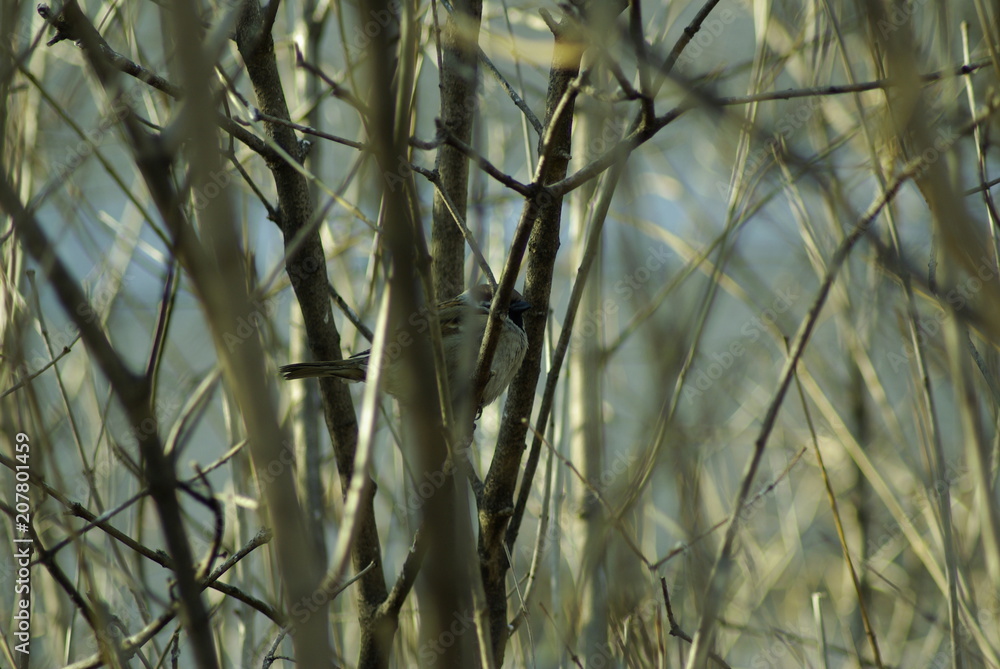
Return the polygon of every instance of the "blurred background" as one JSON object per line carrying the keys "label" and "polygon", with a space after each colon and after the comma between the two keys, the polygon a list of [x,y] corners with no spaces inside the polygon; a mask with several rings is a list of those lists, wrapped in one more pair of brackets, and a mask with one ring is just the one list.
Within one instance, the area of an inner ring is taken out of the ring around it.
{"label": "blurred background", "polygon": [[[569,175],[606,156],[604,168],[566,192],[529,439],[545,436],[507,576],[509,636],[503,667],[685,667],[697,633],[712,647],[706,667],[1000,667],[1000,509],[998,505],[998,226],[993,200],[1000,10],[988,2],[723,1],[718,3],[647,2],[578,29],[586,77],[577,79]],[[140,442],[155,433],[169,451],[176,475],[218,506],[178,497],[195,562],[234,554],[266,526],[258,470],[249,462],[246,426],[220,360],[254,340],[264,352],[262,389],[291,444],[313,444],[322,498],[311,505],[314,549],[326,561],[344,521],[343,492],[314,384],[280,382],[276,367],[308,358],[301,313],[285,271],[286,246],[274,218],[276,187],[264,159],[223,129],[217,133],[225,164],[186,189],[182,210],[205,229],[204,209],[221,197],[231,208],[251,306],[220,339],[140,172],[126,119],[158,137],[180,112],[180,102],[137,77],[119,75],[113,97],[71,39],[47,46],[51,33],[31,3],[11,1],[2,8],[2,173],[86,298],[73,314],[59,301],[45,260],[25,250],[9,201],[0,230],[0,439],[3,546],[14,546],[14,434],[30,434],[33,527],[66,579],[122,640],[141,631],[171,606],[171,573],[103,528],[93,528],[77,505],[152,551],[165,549],[158,512],[144,492]],[[278,3],[271,34],[290,119],[310,145],[304,164],[332,288],[362,323],[374,328],[386,275],[376,233],[386,204],[367,129],[372,42],[402,45],[395,82],[408,100],[411,165],[433,171],[438,157],[441,71],[439,30],[456,10],[446,2],[389,3],[383,13],[365,5],[304,0]],[[587,13],[584,4],[486,2],[473,40],[480,48],[469,148],[506,176],[528,185],[539,160],[539,134],[506,87],[542,122],[555,51],[551,23]],[[211,588],[203,592],[221,667],[259,667],[292,647],[257,603],[280,609],[283,583],[270,545],[247,554],[221,579],[253,601]],[[395,403],[384,397],[372,448],[375,513],[386,575],[394,579],[411,551],[424,493],[403,462]],[[31,661],[37,667],[81,666],[107,648],[50,566],[32,567]],[[185,45],[170,28],[170,3],[81,1],[80,8],[114,51],[168,80],[179,79],[177,60]],[[239,6],[225,2],[194,2],[216,68],[208,83],[218,112],[257,137],[269,136],[231,32]],[[466,222],[498,278],[526,199],[472,162]],[[141,375],[160,336],[150,422],[134,425],[80,334],[80,319],[98,326],[127,367]],[[419,599],[411,594],[400,610],[389,666],[427,666],[475,625],[457,612],[449,638],[421,636]],[[327,605],[336,666],[359,666],[358,605],[350,587]],[[186,666],[191,660],[176,618],[148,636],[137,657],[107,661],[113,666]],[[19,664],[15,641],[14,548],[0,549],[0,656]],[[475,470],[486,477],[504,416],[504,399],[484,410],[470,456]],[[547,424],[538,424],[538,407],[570,306],[577,309]],[[371,346],[342,308],[333,307],[344,356]],[[435,187],[418,169],[413,197],[429,239]],[[465,252],[465,285],[483,281],[477,260]],[[594,264],[573,301],[590,238]],[[180,142],[177,164],[194,159],[196,148]],[[680,51],[687,25],[698,29]],[[350,387],[359,407],[364,386]]]}

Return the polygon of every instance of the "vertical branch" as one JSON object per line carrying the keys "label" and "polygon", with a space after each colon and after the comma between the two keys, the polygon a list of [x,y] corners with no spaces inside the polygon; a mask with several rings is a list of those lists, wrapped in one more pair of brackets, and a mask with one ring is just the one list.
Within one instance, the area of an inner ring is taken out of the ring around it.
{"label": "vertical branch", "polygon": [[[0,169],[0,205],[12,216],[17,234],[30,255],[42,266],[62,306],[78,326],[84,343],[93,356],[133,425],[155,424],[155,413],[149,400],[151,396],[148,384],[127,369],[98,325],[82,316],[90,304],[62,261],[52,254],[53,247],[34,215],[24,208],[12,186],[5,169]],[[189,635],[197,666],[206,669],[218,666],[209,618],[196,581],[192,552],[186,536],[179,502],[176,495],[177,482],[172,465],[163,452],[163,443],[155,432],[139,442],[144,475],[157,511],[176,577],[181,609],[181,618]]]}
{"label": "vertical branch", "polygon": [[[164,142],[150,142],[137,122],[130,119],[127,128],[137,152],[137,161],[159,211],[166,221],[180,262],[188,273],[208,320],[224,377],[240,411],[256,469],[274,474],[273,464],[282,462],[287,439],[278,424],[273,405],[274,381],[264,370],[264,353],[258,331],[234,346],[228,338],[242,318],[255,310],[247,287],[250,268],[246,265],[228,196],[209,198],[201,213],[201,229],[197,232],[180,209],[180,200],[168,177],[170,165],[179,162]],[[311,549],[291,467],[284,467],[261,487],[276,537],[275,546],[287,610],[297,612],[305,601],[312,601],[320,582],[322,568]],[[214,105],[209,82],[213,81],[213,65],[207,53],[192,44],[178,51],[179,69],[187,88],[185,102],[172,125],[181,137],[187,138],[192,153],[190,165],[191,183],[200,193],[223,165],[215,126],[202,122]],[[292,638],[298,663],[321,667],[331,665],[327,609],[322,607],[311,611],[309,616],[295,616]],[[164,18],[178,45],[199,28],[199,21],[193,3],[179,3]],[[265,42],[262,30],[258,22],[253,39],[262,46]],[[264,19],[269,32],[271,23]]]}
{"label": "vertical branch", "polygon": [[[286,269],[302,312],[310,350],[316,360],[335,360],[341,358],[340,336],[334,321],[329,298],[325,257],[318,231],[313,231],[297,243],[297,250],[287,256]],[[375,565],[363,574],[357,587],[362,652],[363,658],[367,649],[378,657],[376,649],[387,646],[393,631],[379,629],[378,607],[387,594],[381,558],[381,551],[374,511],[374,486],[370,486],[370,493],[360,502],[357,535],[352,546],[352,562],[356,571],[361,572],[370,564]],[[261,111],[272,117],[288,120],[289,114],[275,57],[271,34],[263,32],[264,18],[257,0],[245,2],[236,30],[236,42],[244,61]],[[357,439],[357,420],[349,389],[336,379],[319,379],[325,420],[332,439],[342,490],[345,495],[351,480]],[[273,156],[267,164],[274,178],[279,202],[279,223],[287,250],[312,217],[313,208],[307,181],[293,166]],[[293,130],[286,125],[265,121],[265,128],[274,141],[290,155],[301,160],[302,152]]]}
{"label": "vertical branch", "polygon": [[[559,243],[562,197],[554,197],[544,189],[526,202],[512,252],[501,278],[498,292],[500,304],[516,277],[524,247],[517,244],[527,225],[530,233],[525,245],[530,249],[527,259],[524,297],[534,307],[525,314],[524,322],[529,348],[521,367],[510,388],[494,457],[485,481],[480,510],[479,557],[489,612],[494,656],[497,666],[502,664],[509,631],[507,615],[506,575],[509,567],[504,538],[505,528],[513,510],[513,496],[534,400],[535,389],[541,370],[541,354],[554,266]],[[573,113],[577,89],[572,85],[579,74],[584,46],[575,30],[571,18],[554,27],[555,45],[546,102],[545,131],[541,139],[535,183],[543,186],[563,178],[567,171],[572,142]],[[490,334],[488,329],[484,349],[488,347]],[[481,352],[480,367],[485,363]]]}
{"label": "vertical branch", "polygon": [[[296,461],[301,464],[297,474],[301,497],[304,503],[308,532],[313,542],[321,565],[328,562],[323,523],[325,502],[325,496],[321,464],[322,460],[319,424],[314,417],[320,414],[322,407],[317,389],[319,384],[309,382],[300,385],[293,392],[300,393],[301,401],[297,403],[300,420],[295,421],[294,440],[296,447]],[[320,62],[322,40],[329,9],[317,17],[318,0],[308,0],[304,3],[302,12],[305,25],[305,40],[304,49],[309,62]],[[311,172],[322,181],[325,171],[324,142],[314,142],[309,153]],[[315,100],[321,96],[320,78],[307,75],[304,82],[308,100]],[[314,128],[322,128],[324,124],[320,107],[316,106],[310,111],[308,124]],[[308,346],[307,333],[296,335],[292,353]],[[310,203],[317,203],[320,191],[315,183],[309,183]]]}
{"label": "vertical branch", "polygon": [[[28,251],[45,270],[59,300],[80,329],[82,340],[94,356],[133,425],[156,424],[149,379],[132,373],[113,349],[105,334],[96,323],[82,316],[89,308],[89,303],[60,259],[52,254],[53,247],[34,215],[24,208],[4,169],[0,171],[0,204],[14,219],[15,227]],[[159,435],[155,432],[139,442],[144,476],[158,512],[168,551],[174,563],[183,622],[190,637],[197,666],[207,669],[218,666],[210,618],[196,581],[192,550],[186,535],[179,501],[176,494],[177,482],[172,463],[166,455]],[[73,0],[64,6],[60,19],[83,45],[85,54],[103,86],[112,88],[113,72],[101,55],[106,44]],[[166,164],[156,164],[162,179],[170,177]],[[127,129],[134,134],[137,123],[133,118],[126,118]]]}
{"label": "vertical branch", "polygon": [[[441,121],[445,130],[466,145],[470,142],[475,111],[478,80],[478,42],[483,0],[457,0],[447,20],[441,37],[442,45],[441,79],[439,86],[441,98]],[[467,156],[449,143],[442,143],[437,158],[437,167],[442,194],[435,191],[433,207],[432,240],[433,269],[435,293],[445,299],[463,291],[463,271],[465,252],[464,237],[448,206],[447,197],[455,207],[455,213],[464,220],[466,216],[469,168]]]}
{"label": "vertical branch", "polygon": [[[583,337],[579,345],[570,351],[569,405],[570,417],[570,445],[573,461],[580,466],[582,475],[592,484],[598,485],[604,468],[602,364],[600,327],[598,323],[592,336]],[[608,643],[606,548],[608,544],[603,529],[606,525],[597,497],[590,488],[579,486],[578,513],[576,517],[576,527],[583,544],[579,573],[583,587],[576,600],[579,608],[583,649],[588,657],[595,657]],[[587,248],[590,239],[587,234],[587,222],[601,230],[604,217],[590,209],[598,180],[592,180],[583,186],[573,199],[571,208],[574,246],[574,266],[581,268],[579,280],[586,281],[580,305],[585,315],[599,313],[602,299],[600,280],[588,280],[582,269],[588,261]],[[580,116],[576,130],[577,154],[584,165],[593,158],[593,143],[590,138],[601,134],[601,122],[610,120],[593,110]],[[526,476],[522,478],[519,501],[532,486],[532,480]],[[594,252],[593,268],[599,276],[601,248],[598,244]],[[614,192],[618,180],[609,175],[610,193]],[[616,177],[621,171],[616,167],[611,170]],[[564,329],[572,326],[564,322]]]}
{"label": "vertical branch", "polygon": [[[426,298],[434,301],[435,289],[428,252],[422,230],[408,155],[416,44],[412,4],[402,6],[402,28],[397,69],[387,34],[374,35],[369,49],[370,115],[368,126],[381,180],[383,210],[382,249],[389,262],[389,312],[390,332],[404,331],[412,338],[397,369],[413,381],[418,391],[400,398],[404,427],[409,440],[407,451],[413,454],[418,481],[443,477],[422,504],[422,533],[426,532],[427,554],[417,586],[421,603],[423,648],[441,648],[440,640],[452,632],[455,619],[468,615],[474,583],[471,525],[463,481],[456,481],[448,464],[451,455],[441,409],[448,413],[449,394],[429,392],[432,387],[443,388],[444,355],[435,314],[429,314],[429,328],[415,329],[411,316],[420,312]],[[474,665],[474,636],[460,635],[434,655],[433,666],[444,668]],[[370,0],[362,4],[363,14],[378,16],[387,11],[387,0]],[[382,609],[394,625],[399,606]],[[461,280],[461,262],[456,276]]]}

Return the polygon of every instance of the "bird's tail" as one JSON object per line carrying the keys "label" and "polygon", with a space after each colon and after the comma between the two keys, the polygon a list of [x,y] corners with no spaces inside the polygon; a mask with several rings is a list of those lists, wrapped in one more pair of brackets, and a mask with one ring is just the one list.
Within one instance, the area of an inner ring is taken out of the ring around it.
{"label": "bird's tail", "polygon": [[280,367],[279,371],[285,380],[291,380],[318,377],[334,377],[354,381],[365,381],[367,365],[355,359],[346,360],[296,363]]}

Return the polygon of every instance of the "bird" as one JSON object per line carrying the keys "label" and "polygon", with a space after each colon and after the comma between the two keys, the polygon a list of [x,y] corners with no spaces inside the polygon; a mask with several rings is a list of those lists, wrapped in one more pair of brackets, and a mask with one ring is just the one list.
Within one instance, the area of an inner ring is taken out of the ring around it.
{"label": "bird", "polygon": [[[453,298],[438,304],[436,310],[440,326],[452,406],[458,407],[469,398],[477,358],[485,332],[494,292],[490,285],[479,284]],[[512,381],[525,357],[528,345],[522,316],[531,306],[515,289],[512,293],[507,309],[501,316],[501,331],[492,362],[490,376],[485,386],[479,410],[495,401]],[[436,392],[436,379],[432,378],[410,383],[411,367],[404,362],[403,350],[414,341],[406,330],[399,330],[391,341],[384,347],[383,386],[386,392],[402,401],[418,392]],[[342,360],[293,363],[278,368],[285,381],[315,377],[333,377],[353,381],[365,381],[371,353],[370,349]],[[408,323],[422,333],[428,327],[427,320],[415,313]]]}

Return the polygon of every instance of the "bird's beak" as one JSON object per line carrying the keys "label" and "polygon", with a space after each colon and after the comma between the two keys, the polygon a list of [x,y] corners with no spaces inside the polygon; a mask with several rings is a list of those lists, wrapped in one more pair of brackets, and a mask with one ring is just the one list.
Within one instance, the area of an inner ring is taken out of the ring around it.
{"label": "bird's beak", "polygon": [[523,300],[518,300],[511,303],[509,307],[510,313],[515,314],[519,314],[524,312],[531,308],[532,305],[527,302]]}

